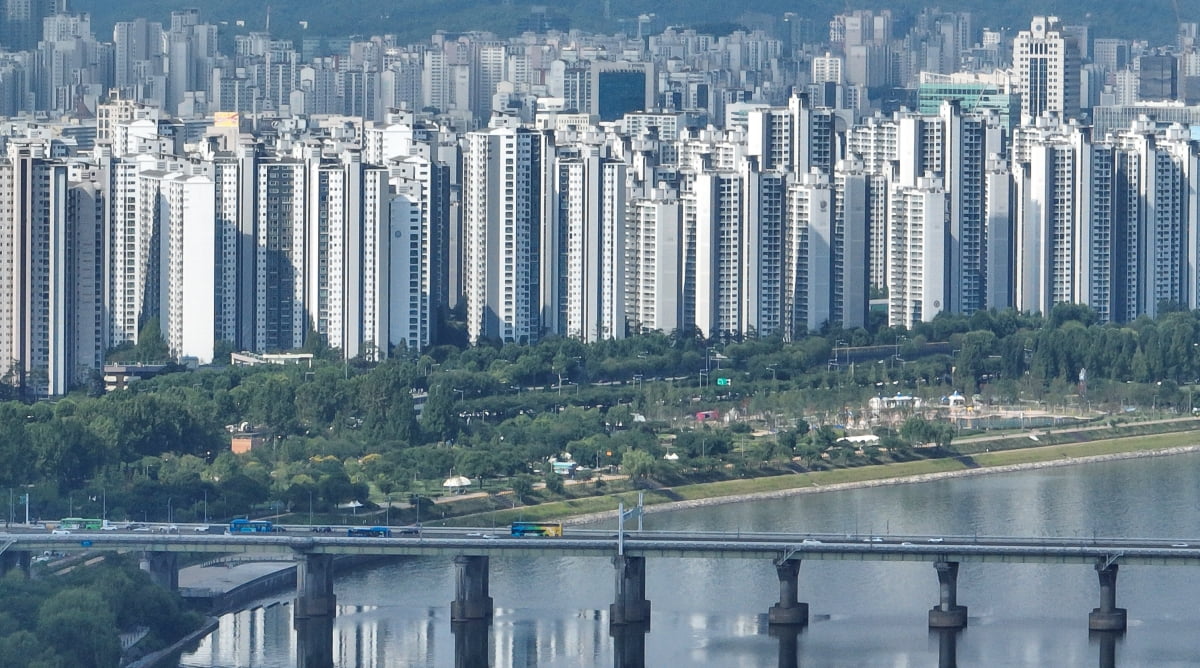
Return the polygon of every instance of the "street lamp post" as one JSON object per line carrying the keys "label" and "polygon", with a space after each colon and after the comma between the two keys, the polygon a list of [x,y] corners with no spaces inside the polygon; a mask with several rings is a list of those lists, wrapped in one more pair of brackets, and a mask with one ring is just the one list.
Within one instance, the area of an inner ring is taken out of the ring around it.
{"label": "street lamp post", "polygon": [[167,503],[167,520],[168,524],[172,522],[172,498],[168,496]]}

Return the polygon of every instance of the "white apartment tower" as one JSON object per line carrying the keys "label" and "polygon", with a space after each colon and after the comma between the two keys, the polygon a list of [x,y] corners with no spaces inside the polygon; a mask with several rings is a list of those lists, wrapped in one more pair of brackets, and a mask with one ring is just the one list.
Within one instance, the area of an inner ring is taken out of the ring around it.
{"label": "white apartment tower", "polygon": [[159,183],[161,189],[158,197],[162,264],[160,284],[161,332],[174,359],[195,358],[201,365],[213,362],[215,338],[216,252],[215,190],[213,181],[209,176],[173,173],[162,178]]}
{"label": "white apartment tower", "polygon": [[657,331],[670,333],[682,327],[683,244],[682,233],[681,206],[676,192],[665,188],[654,188],[643,198],[634,199],[629,203],[626,227],[626,286],[625,301],[628,321],[633,329],[640,332]]}
{"label": "white apartment tower", "polygon": [[798,176],[788,190],[787,211],[788,222],[787,255],[783,280],[785,297],[784,340],[794,341],[823,326],[832,316],[832,287],[831,283],[833,251],[833,192],[828,176],[815,170]]}
{"label": "white apartment tower", "polygon": [[392,164],[390,168],[390,183],[395,193],[391,206],[390,232],[386,232],[386,243],[381,243],[381,249],[386,248],[387,270],[379,272],[378,294],[387,314],[386,330],[381,330],[391,346],[403,346],[411,351],[424,348],[432,342],[448,301],[449,281],[448,257],[450,220],[449,207],[450,174],[446,166],[423,157],[413,156]]}
{"label": "white apartment tower", "polygon": [[578,156],[558,158],[554,198],[557,203],[557,274],[554,279],[558,293],[556,318],[557,332],[589,342],[625,337],[625,266],[626,164],[601,157],[596,147],[581,147]]}
{"label": "white apartment tower", "polygon": [[888,320],[890,325],[912,328],[915,323],[931,321],[939,312],[946,310],[949,291],[946,255],[947,221],[947,196],[939,178],[928,176],[919,178],[914,186],[892,184],[888,236]]}
{"label": "white apartment tower", "polygon": [[544,302],[542,268],[546,236],[553,233],[549,200],[552,188],[548,182],[552,149],[548,135],[527,129],[498,128],[466,134],[462,189],[464,260],[463,292],[466,301],[468,334],[473,343],[487,338],[506,342],[535,343],[542,335],[542,309],[555,307]]}

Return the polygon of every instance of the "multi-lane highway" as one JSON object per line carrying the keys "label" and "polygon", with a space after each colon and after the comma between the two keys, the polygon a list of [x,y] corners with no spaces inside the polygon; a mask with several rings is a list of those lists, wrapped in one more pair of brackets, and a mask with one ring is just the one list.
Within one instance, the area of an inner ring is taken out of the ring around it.
{"label": "multi-lane highway", "polygon": [[2,550],[136,549],[149,551],[325,554],[442,555],[465,553],[487,555],[562,555],[603,556],[618,553],[647,557],[848,559],[853,560],[1063,563],[1091,563],[1100,560],[1121,564],[1200,565],[1200,539],[1170,538],[951,536],[642,531],[624,532],[566,527],[562,537],[513,537],[506,527],[425,527],[416,533],[401,533],[401,527],[392,527],[392,537],[347,536],[347,527],[330,526],[283,525],[277,532],[236,535],[222,534],[223,525],[149,525],[55,534],[44,528],[11,528],[0,536]]}

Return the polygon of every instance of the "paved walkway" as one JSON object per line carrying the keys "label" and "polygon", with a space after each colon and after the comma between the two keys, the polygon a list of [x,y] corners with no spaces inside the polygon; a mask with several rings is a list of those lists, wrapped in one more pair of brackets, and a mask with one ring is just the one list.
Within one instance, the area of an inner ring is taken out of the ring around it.
{"label": "paved walkway", "polygon": [[295,567],[295,563],[279,562],[251,562],[232,565],[192,566],[179,569],[179,587],[184,590],[189,589],[207,590],[216,593],[226,593],[237,587],[264,576]]}

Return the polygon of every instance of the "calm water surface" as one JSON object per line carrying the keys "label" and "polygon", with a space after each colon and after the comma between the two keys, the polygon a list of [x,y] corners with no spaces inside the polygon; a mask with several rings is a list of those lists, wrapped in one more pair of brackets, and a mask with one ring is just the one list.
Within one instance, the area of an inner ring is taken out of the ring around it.
{"label": "calm water surface", "polygon": [[[1129,609],[1129,631],[1120,637],[1088,635],[1087,614],[1099,601],[1095,570],[1085,565],[961,565],[958,600],[969,607],[969,627],[956,635],[929,632],[926,614],[938,597],[934,568],[925,563],[805,562],[800,569],[800,599],[810,604],[810,625],[799,634],[771,635],[764,620],[767,609],[778,597],[778,582],[770,560],[648,559],[647,597],[652,601],[652,630],[613,638],[609,633],[607,610],[613,594],[613,570],[608,560],[592,558],[491,559],[490,581],[497,612],[493,624],[452,634],[448,606],[454,594],[454,569],[449,559],[413,558],[342,576],[334,586],[340,607],[333,634],[333,662],[341,668],[492,665],[497,667],[676,666],[754,667],[765,666],[1200,666],[1200,570],[1187,567],[1122,567],[1118,581],[1118,604]],[[1094,535],[1169,538],[1200,543],[1200,455],[1180,455],[793,497],[648,515],[646,529],[1048,536],[1090,538]],[[223,616],[220,628],[182,659],[180,666],[285,668],[296,664],[297,635],[291,623],[290,593],[245,612]]]}

